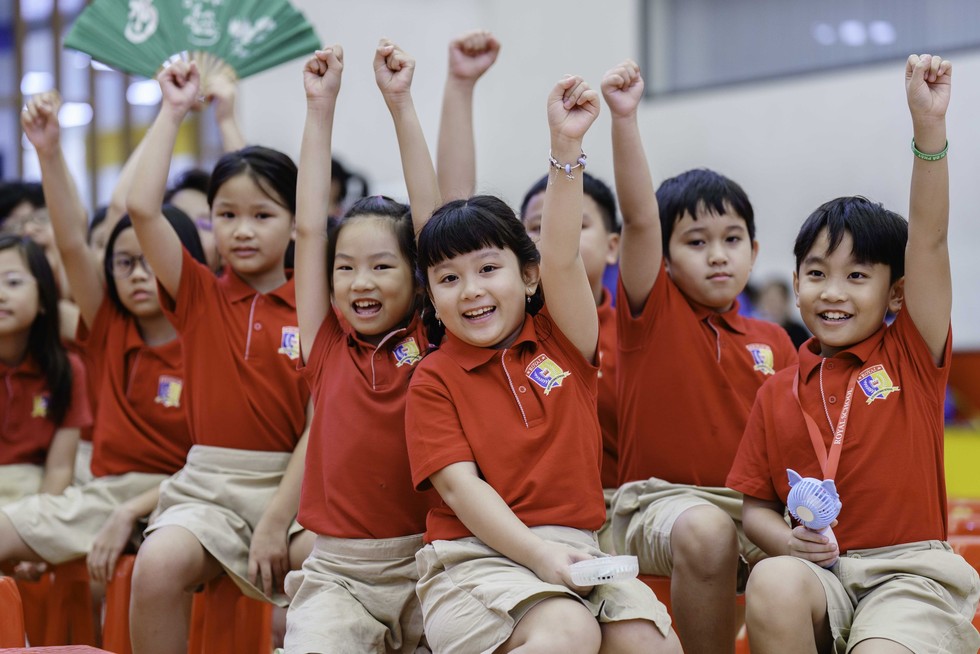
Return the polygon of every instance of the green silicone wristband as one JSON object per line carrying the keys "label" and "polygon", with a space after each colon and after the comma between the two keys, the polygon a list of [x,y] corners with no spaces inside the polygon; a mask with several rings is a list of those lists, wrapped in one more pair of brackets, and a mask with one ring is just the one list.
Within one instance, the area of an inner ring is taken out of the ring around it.
{"label": "green silicone wristband", "polygon": [[911,144],[911,148],[914,155],[918,158],[927,161],[937,161],[947,157],[949,143],[947,139],[945,146],[942,151],[932,154],[924,153],[917,149],[915,142],[913,137]]}

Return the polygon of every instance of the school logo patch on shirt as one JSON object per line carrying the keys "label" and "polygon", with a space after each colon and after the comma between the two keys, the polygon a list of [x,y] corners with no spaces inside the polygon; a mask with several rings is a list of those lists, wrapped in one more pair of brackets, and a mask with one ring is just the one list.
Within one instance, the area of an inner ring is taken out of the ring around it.
{"label": "school logo patch on shirt", "polygon": [[180,407],[180,401],[182,390],[182,380],[173,376],[161,375],[158,380],[158,386],[157,395],[154,401],[168,408],[175,408]]}
{"label": "school logo patch on shirt", "polygon": [[296,359],[300,356],[299,333],[299,329],[295,326],[283,326],[282,330],[280,346],[277,353],[286,354],[292,361]]}
{"label": "school logo patch on shirt", "polygon": [[526,367],[526,376],[544,389],[545,396],[547,395],[555,388],[561,386],[563,380],[572,374],[563,370],[552,360],[547,355],[541,354]]}
{"label": "school logo patch on shirt", "polygon": [[886,399],[890,393],[901,391],[900,387],[894,385],[889,375],[882,365],[875,365],[862,371],[857,378],[858,384],[867,397],[866,403],[870,404],[874,401],[880,399]]}
{"label": "school logo patch on shirt", "polygon": [[746,345],[746,349],[750,352],[754,365],[753,369],[767,375],[772,375],[775,373],[774,366],[774,356],[771,347],[767,344],[754,343]]}
{"label": "school logo patch on shirt", "polygon": [[45,395],[35,395],[33,399],[31,415],[32,418],[47,418],[49,397]]}
{"label": "school logo patch on shirt", "polygon": [[420,361],[422,357],[417,343],[413,337],[408,337],[399,343],[393,348],[392,353],[396,362],[396,367],[400,367],[404,365],[412,366]]}

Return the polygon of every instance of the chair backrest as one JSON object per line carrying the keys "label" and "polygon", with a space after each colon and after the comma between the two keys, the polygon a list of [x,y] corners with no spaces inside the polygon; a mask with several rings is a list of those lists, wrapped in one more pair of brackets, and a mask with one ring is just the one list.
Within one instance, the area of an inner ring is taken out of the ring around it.
{"label": "chair backrest", "polygon": [[15,582],[11,577],[0,577],[0,613],[5,617],[0,622],[0,648],[14,648],[26,646],[22,601]]}

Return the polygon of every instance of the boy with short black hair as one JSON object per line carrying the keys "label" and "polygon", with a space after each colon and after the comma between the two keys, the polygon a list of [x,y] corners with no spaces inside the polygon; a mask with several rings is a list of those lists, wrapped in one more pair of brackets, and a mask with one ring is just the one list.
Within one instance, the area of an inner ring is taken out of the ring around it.
{"label": "boy with short black hair", "polygon": [[[948,545],[943,454],[943,405],[950,358],[951,279],[947,238],[949,209],[946,120],[952,65],[936,56],[911,55],[906,64],[906,88],[914,135],[909,222],[862,197],[839,198],[823,205],[806,220],[796,240],[794,283],[803,320],[816,337],[800,348],[800,363],[774,376],[760,391],[727,483],[745,494],[744,522],[748,535],[773,558],[761,562],[749,580],[747,621],[753,652],[941,652],[976,653],[980,638],[971,624],[980,594],[979,575]],[[834,480],[843,506],[830,538],[800,525],[791,527],[782,520],[788,493],[787,467],[804,476]],[[883,324],[886,312],[898,314],[891,325]]]}
{"label": "boy with short black hair", "polygon": [[615,181],[623,217],[617,309],[619,344],[618,373],[620,453],[619,488],[612,501],[611,532],[617,553],[638,555],[641,573],[670,576],[673,613],[685,653],[734,652],[738,575],[763,554],[741,533],[741,494],[723,487],[757,390],[775,371],[796,361],[796,353],[786,333],[777,325],[739,316],[737,298],[746,285],[758,249],[751,203],[737,183],[709,170],[693,170],[664,182],[655,195],[635,116],[644,89],[638,66],[629,60],[608,72],[601,87],[612,114]]}

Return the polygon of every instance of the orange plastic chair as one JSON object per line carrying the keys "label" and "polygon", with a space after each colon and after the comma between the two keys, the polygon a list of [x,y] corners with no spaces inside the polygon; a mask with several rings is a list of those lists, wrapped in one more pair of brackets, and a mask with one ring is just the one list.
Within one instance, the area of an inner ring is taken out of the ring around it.
{"label": "orange plastic chair", "polygon": [[13,579],[9,577],[0,577],[0,615],[4,616],[0,623],[0,648],[7,648],[24,647],[26,644],[22,601],[17,586]]}
{"label": "orange plastic chair", "polygon": [[129,610],[131,594],[131,581],[136,555],[128,554],[120,557],[117,562],[113,575],[106,588],[105,608],[103,628],[103,647],[116,654],[132,654],[129,626]]}
{"label": "orange plastic chair", "polygon": [[229,577],[222,575],[206,585],[204,591],[195,596],[192,611],[188,653],[193,654],[268,654],[272,647],[272,604],[246,597]]}
{"label": "orange plastic chair", "polygon": [[47,620],[47,598],[50,592],[53,581],[53,576],[49,570],[38,581],[17,580],[16,584],[19,591],[23,607],[23,618],[28,642],[36,644],[43,644],[44,640]]}
{"label": "orange plastic chair", "polygon": [[96,629],[86,560],[83,558],[55,566],[52,572],[54,578],[46,602],[46,621],[43,644],[47,646],[68,645],[97,645]]}

